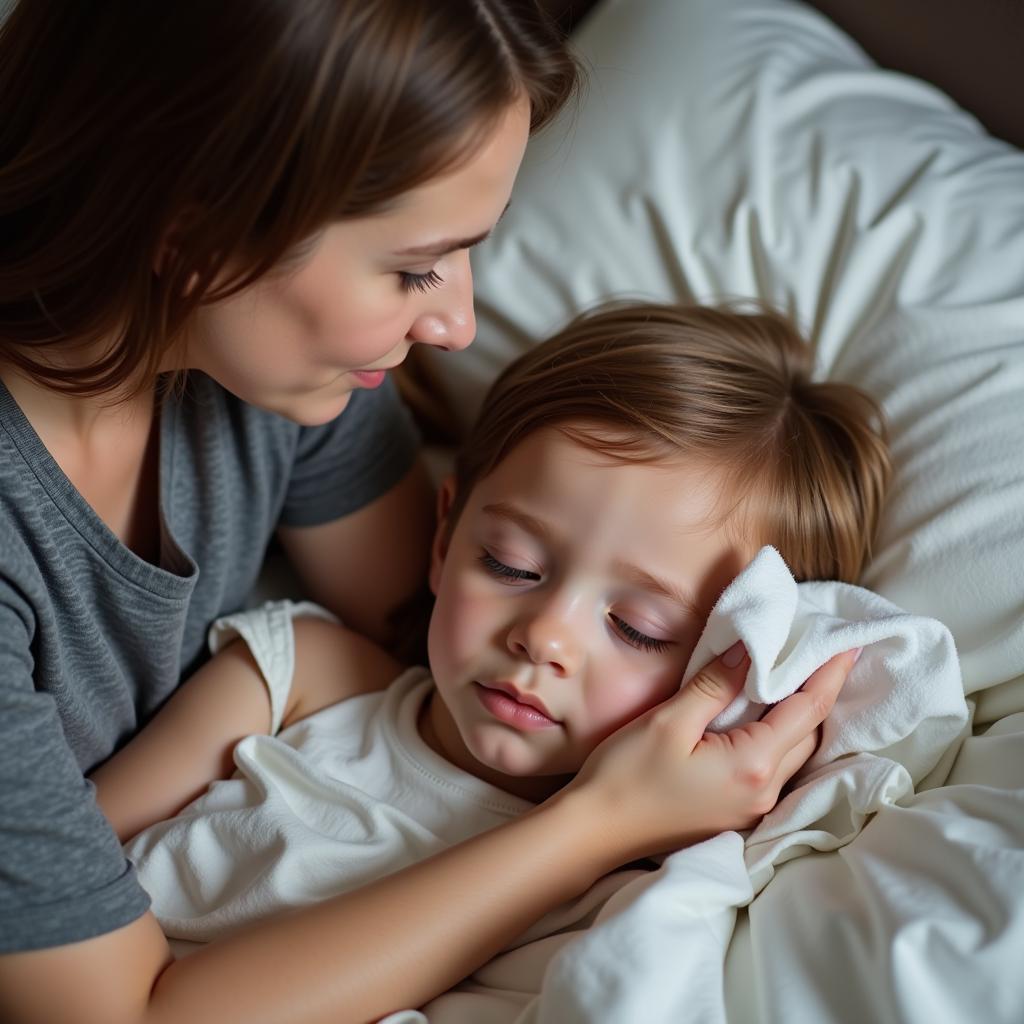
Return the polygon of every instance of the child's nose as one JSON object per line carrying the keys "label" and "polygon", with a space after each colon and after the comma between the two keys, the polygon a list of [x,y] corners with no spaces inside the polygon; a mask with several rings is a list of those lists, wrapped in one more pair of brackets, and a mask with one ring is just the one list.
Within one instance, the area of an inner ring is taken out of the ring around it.
{"label": "child's nose", "polygon": [[537,665],[548,665],[559,677],[570,677],[579,670],[582,658],[582,648],[577,633],[566,615],[549,606],[535,613],[521,616],[509,631],[507,638],[508,649],[517,657],[524,658]]}

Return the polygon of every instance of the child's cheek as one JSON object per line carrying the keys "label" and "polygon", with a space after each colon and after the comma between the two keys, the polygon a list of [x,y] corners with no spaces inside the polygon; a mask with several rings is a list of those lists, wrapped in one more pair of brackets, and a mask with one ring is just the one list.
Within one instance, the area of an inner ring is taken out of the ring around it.
{"label": "child's cheek", "polygon": [[663,701],[678,690],[678,682],[675,673],[638,673],[633,666],[618,662],[606,665],[608,670],[587,689],[584,711],[587,724],[588,741],[595,746],[610,734]]}
{"label": "child's cheek", "polygon": [[454,573],[442,579],[430,625],[428,644],[431,666],[436,675],[461,674],[460,670],[475,666],[500,630],[499,616],[495,605],[499,603],[493,594],[493,583],[489,588],[474,581],[471,575]]}

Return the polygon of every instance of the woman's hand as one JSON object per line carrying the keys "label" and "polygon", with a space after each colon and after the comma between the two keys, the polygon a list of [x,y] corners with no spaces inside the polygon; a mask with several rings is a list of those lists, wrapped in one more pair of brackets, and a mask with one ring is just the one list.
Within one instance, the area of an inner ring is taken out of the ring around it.
{"label": "woman's hand", "polygon": [[832,709],[856,657],[856,651],[841,653],[817,670],[795,694],[777,704],[759,721],[721,733],[705,732],[710,722],[731,703],[741,689],[749,667],[749,658],[739,643],[706,666],[682,691],[613,734],[594,750],[574,780],[562,792],[572,799],[584,799],[589,809],[587,816],[600,831],[595,841],[609,845],[621,862],[682,847],[726,830],[750,828],[776,804],[782,787],[813,753],[818,741],[818,728]]}

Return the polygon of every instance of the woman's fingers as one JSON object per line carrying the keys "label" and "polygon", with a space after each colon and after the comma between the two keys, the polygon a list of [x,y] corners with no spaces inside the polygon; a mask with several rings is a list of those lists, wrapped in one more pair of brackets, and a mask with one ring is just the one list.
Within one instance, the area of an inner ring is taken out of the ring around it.
{"label": "woman's fingers", "polygon": [[773,783],[777,793],[806,762],[814,752],[818,744],[817,729],[814,734],[808,736],[785,754],[782,758]]}
{"label": "woman's fingers", "polygon": [[804,745],[809,737],[815,740],[807,756],[812,753],[815,746],[817,729],[831,712],[840,691],[859,654],[859,648],[836,655],[814,672],[798,691],[776,705],[761,720],[761,724],[770,726],[771,749],[780,764],[793,762],[790,754]]}
{"label": "woman's fingers", "polygon": [[741,641],[737,641],[734,645],[699,671],[686,685],[679,695],[669,700],[662,707],[671,706],[673,715],[678,719],[687,749],[692,750],[700,741],[712,720],[733,702],[739,693],[745,681],[750,664],[749,657]]}
{"label": "woman's fingers", "polygon": [[742,688],[751,661],[740,643],[708,664],[679,693],[627,725],[599,745],[564,792],[581,794],[588,816],[601,823],[600,841],[616,843],[614,854],[627,860],[685,845],[727,829],[751,827],[776,804],[781,786],[811,756],[817,742],[817,729],[831,709],[854,660],[853,652],[838,656],[817,671],[798,692],[774,707],[762,720],[721,733],[707,732],[708,724],[730,704]]}

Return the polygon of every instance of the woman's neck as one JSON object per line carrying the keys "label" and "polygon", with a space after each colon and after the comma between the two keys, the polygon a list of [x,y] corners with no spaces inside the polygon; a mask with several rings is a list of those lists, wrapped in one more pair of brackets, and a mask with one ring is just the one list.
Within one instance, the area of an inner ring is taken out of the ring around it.
{"label": "woman's neck", "polygon": [[65,393],[38,383],[20,372],[0,366],[0,378],[26,417],[40,435],[51,434],[72,441],[86,442],[98,432],[105,433],[109,428],[114,430],[153,406],[153,392],[132,397],[109,395],[86,396]]}
{"label": "woman's neck", "polygon": [[68,395],[44,386],[18,373],[0,368],[0,378],[52,458],[75,489],[119,540],[143,559],[153,562],[159,559],[159,452],[155,386],[129,397]]}

